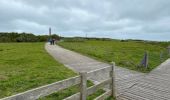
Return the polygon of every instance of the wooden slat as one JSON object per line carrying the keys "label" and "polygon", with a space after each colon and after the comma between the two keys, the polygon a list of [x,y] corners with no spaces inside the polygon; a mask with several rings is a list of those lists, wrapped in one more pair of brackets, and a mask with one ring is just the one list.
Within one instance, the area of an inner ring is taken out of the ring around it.
{"label": "wooden slat", "polygon": [[80,100],[80,93],[77,93],[73,95],[62,100]]}
{"label": "wooden slat", "polygon": [[90,78],[92,76],[100,75],[102,73],[110,72],[111,70],[111,66],[107,66],[107,67],[95,70],[87,73],[87,77]]}
{"label": "wooden slat", "polygon": [[[87,91],[87,96],[92,94],[96,92],[98,89],[102,88],[106,85],[111,83],[111,79],[107,79],[109,80],[106,80],[98,84],[88,88]],[[65,100],[80,100],[80,93],[77,93],[73,95],[64,99]]]}
{"label": "wooden slat", "polygon": [[69,87],[80,83],[80,76],[75,76],[77,77],[73,77],[62,81],[57,82],[47,85],[41,87],[26,91],[26,92],[21,93],[8,97],[1,99],[4,100],[35,100],[41,97],[43,97],[58,91],[64,89],[68,88]]}
{"label": "wooden slat", "polygon": [[96,92],[97,90],[102,88],[107,85],[111,83],[111,79],[108,79],[98,84],[88,88],[87,91],[87,95],[90,95]]}
{"label": "wooden slat", "polygon": [[124,99],[127,100],[151,100],[146,98],[145,98],[135,95],[131,93],[129,93],[125,92],[127,93],[122,94],[120,98],[124,100]]}
{"label": "wooden slat", "polygon": [[108,91],[103,94],[94,99],[95,100],[104,100],[110,96],[111,96],[112,91],[111,93],[111,91]]}
{"label": "wooden slat", "polygon": [[[127,92],[135,95],[142,98],[146,98],[150,100],[169,100],[169,98],[167,96],[161,95],[158,93],[152,90],[145,89],[141,88],[134,88],[128,91]],[[125,92],[125,94],[126,94],[126,93]],[[140,99],[139,98],[139,100],[140,100]]]}

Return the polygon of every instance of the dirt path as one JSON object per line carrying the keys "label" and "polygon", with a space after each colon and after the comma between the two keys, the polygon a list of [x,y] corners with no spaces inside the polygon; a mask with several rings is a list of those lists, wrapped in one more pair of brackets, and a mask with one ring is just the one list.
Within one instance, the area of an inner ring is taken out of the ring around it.
{"label": "dirt path", "polygon": [[[137,72],[129,70],[124,68],[118,67],[115,68],[116,76],[116,86],[118,95],[120,95],[120,99],[133,100],[169,100],[170,98],[170,87],[168,88],[165,87],[169,85],[170,85],[170,68],[168,68],[170,65],[170,60],[168,60],[160,66],[149,74],[147,75]],[[110,65],[93,59],[82,55],[78,53],[65,49],[59,46],[46,44],[45,47],[45,48],[49,54],[53,56],[56,60],[62,63],[67,67],[78,73],[78,72],[87,71],[87,72],[90,71],[105,67],[110,66]],[[97,83],[109,77],[109,73],[105,72],[107,73],[101,73],[101,75],[93,76],[92,75],[91,80],[95,83]]]}

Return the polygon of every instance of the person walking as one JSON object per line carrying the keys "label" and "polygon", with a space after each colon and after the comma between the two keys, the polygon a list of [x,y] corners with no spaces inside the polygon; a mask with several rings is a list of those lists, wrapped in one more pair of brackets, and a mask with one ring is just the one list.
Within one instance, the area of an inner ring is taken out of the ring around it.
{"label": "person walking", "polygon": [[52,45],[56,44],[55,43],[55,39],[53,37],[52,41]]}

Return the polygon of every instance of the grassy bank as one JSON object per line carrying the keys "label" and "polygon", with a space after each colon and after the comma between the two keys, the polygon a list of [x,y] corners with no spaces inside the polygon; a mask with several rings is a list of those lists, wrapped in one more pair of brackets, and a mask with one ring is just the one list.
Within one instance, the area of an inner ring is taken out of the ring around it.
{"label": "grassy bank", "polygon": [[8,96],[34,88],[40,86],[51,83],[71,77],[76,75],[75,73],[65,67],[61,64],[57,62],[49,55],[47,53],[44,48],[44,43],[0,43],[0,98],[7,96]]}
{"label": "grassy bank", "polygon": [[[164,52],[163,53],[162,61],[165,61],[168,57],[166,46],[167,48],[168,44],[169,43],[155,43],[151,42],[135,41],[120,41],[116,40],[110,41],[92,40],[86,40],[88,41],[78,42],[60,42],[59,45],[65,48],[82,53],[83,54],[90,56],[103,61],[109,62],[113,61],[116,62],[117,65],[131,69],[143,72],[149,72],[161,63],[160,58],[160,52]],[[146,68],[137,67],[140,63],[144,55],[144,53],[146,50],[149,54],[149,66],[146,70]]]}

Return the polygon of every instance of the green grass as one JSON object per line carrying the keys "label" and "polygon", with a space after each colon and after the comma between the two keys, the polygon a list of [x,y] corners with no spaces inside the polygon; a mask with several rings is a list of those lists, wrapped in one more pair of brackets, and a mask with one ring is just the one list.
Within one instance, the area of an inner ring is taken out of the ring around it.
{"label": "green grass", "polygon": [[[72,77],[76,75],[75,73],[56,61],[45,51],[44,47],[44,43],[0,43],[0,98],[1,98],[22,92],[40,86],[58,81],[65,79],[69,77]],[[117,65],[131,69],[143,72],[149,72],[161,63],[160,60],[160,52],[163,51],[164,53],[163,62],[168,58],[166,48],[170,44],[166,43],[158,43],[136,42],[132,41],[128,42],[114,41],[85,41],[83,42],[61,42],[58,44],[64,47],[81,53],[95,58],[99,60],[108,62],[115,61]],[[53,100],[57,98],[59,100],[78,92],[78,85],[65,90],[63,90],[41,99],[49,100]],[[137,67],[143,57],[145,51],[149,51],[149,68],[147,69],[141,68],[143,69]],[[100,90],[92,95],[88,97],[88,100],[93,100],[96,96],[100,95],[105,91]],[[92,86],[92,84],[88,82],[88,86]],[[112,100],[112,98],[107,99]]]}
{"label": "green grass", "polygon": [[0,98],[4,98],[3,97],[12,95],[40,86],[51,83],[71,77],[76,75],[74,72],[65,67],[61,64],[57,62],[45,51],[44,47],[44,43],[0,43]]}
{"label": "green grass", "polygon": [[[72,71],[68,69],[61,64],[56,61],[45,51],[44,47],[44,43],[0,43],[0,94],[0,98],[1,98],[19,93],[40,86],[62,80],[77,75]],[[71,87],[52,94],[43,98],[40,98],[40,100],[61,100],[78,92],[79,92],[79,85],[76,85]],[[104,93],[104,91],[100,89],[95,93],[94,94],[89,96],[87,100],[92,100],[96,97]],[[94,85],[92,82],[88,81],[87,83],[89,87]]]}
{"label": "green grass", "polygon": [[[160,58],[160,52],[163,51],[163,61],[165,61],[168,57],[167,51],[166,47],[170,44],[169,43],[159,42],[161,43],[147,42],[140,41],[142,42],[132,41],[125,41],[123,42],[115,40],[111,41],[107,41],[91,40],[86,40],[88,41],[80,42],[60,42],[59,45],[63,47],[71,50],[76,51],[85,55],[87,55],[102,61],[109,62],[109,63],[112,61],[116,62],[117,65],[142,72],[148,72],[155,68],[156,67],[161,63]],[[137,67],[140,63],[144,55],[144,53],[146,50],[149,54],[149,66],[147,69],[142,67]]]}

